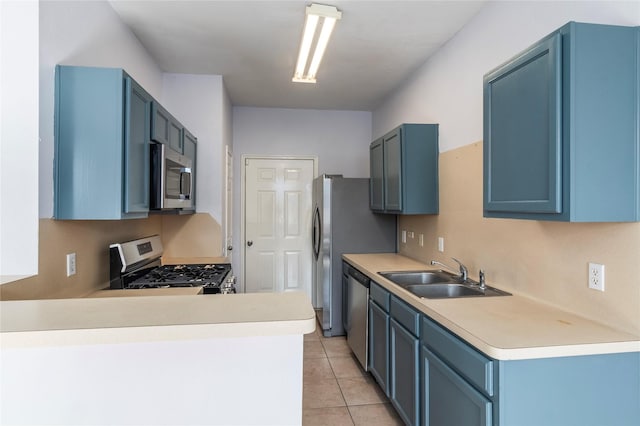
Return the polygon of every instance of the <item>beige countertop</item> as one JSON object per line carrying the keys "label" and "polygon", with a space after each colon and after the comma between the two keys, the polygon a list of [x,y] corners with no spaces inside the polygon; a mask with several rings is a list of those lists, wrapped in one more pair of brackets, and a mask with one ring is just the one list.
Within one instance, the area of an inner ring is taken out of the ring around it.
{"label": "beige countertop", "polygon": [[435,267],[395,254],[345,254],[343,258],[380,285],[399,297],[459,336],[482,352],[496,359],[509,360],[628,352],[640,352],[640,337],[562,310],[521,295],[500,297],[443,299],[427,299],[416,296],[377,274],[377,272],[434,269]]}
{"label": "beige countertop", "polygon": [[313,332],[315,328],[315,313],[307,295],[300,292],[264,293],[215,295],[175,295],[135,297],[96,297],[69,299],[7,301],[0,302],[0,344],[1,348],[36,346],[51,346],[85,344],[127,343],[168,340],[185,340],[216,337],[236,337],[302,334]]}

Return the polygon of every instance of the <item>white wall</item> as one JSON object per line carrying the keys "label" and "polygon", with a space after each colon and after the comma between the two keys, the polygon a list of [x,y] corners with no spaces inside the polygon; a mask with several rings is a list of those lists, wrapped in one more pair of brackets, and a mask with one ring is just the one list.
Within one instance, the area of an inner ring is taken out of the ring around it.
{"label": "white wall", "polygon": [[38,76],[37,72],[39,43],[38,38],[39,10],[38,3],[34,0],[21,2],[9,1],[0,2],[0,120],[0,273],[0,284],[38,273]]}
{"label": "white wall", "polygon": [[53,213],[54,96],[54,70],[56,64],[123,68],[154,97],[160,97],[162,88],[162,73],[153,60],[130,30],[126,27],[108,3],[103,1],[41,1],[40,7],[40,149],[39,214],[41,218],[51,218]]}
{"label": "white wall", "polygon": [[234,272],[240,276],[240,251],[244,246],[240,242],[241,192],[242,155],[295,156],[317,156],[319,174],[342,174],[346,177],[369,177],[369,162],[368,147],[371,141],[371,113],[362,111],[309,110],[269,108],[235,107],[233,113],[234,195],[233,209],[236,219],[233,226],[234,244],[235,250],[233,261]]}
{"label": "white wall", "polygon": [[640,1],[616,2],[571,1],[567,2],[516,1],[512,2],[490,2],[458,33],[434,55],[397,91],[373,112],[373,136],[378,137],[402,122],[440,123],[440,152],[446,151],[482,140],[482,82],[484,74],[569,21],[600,23],[634,26],[640,25]]}
{"label": "white wall", "polygon": [[236,165],[239,165],[240,157],[245,154],[278,155],[316,155],[319,160],[319,173],[342,174],[346,177],[369,177],[368,147],[371,141],[371,113],[362,111],[311,110],[270,108],[235,107],[233,113],[233,144]]}
{"label": "white wall", "polygon": [[224,89],[222,77],[217,75],[165,74],[163,80],[163,96],[161,102],[188,130],[198,138],[197,149],[197,160],[198,164],[196,194],[197,211],[209,213],[219,223],[223,223],[224,165],[224,147],[227,142],[230,124],[225,120],[225,113],[228,97]]}

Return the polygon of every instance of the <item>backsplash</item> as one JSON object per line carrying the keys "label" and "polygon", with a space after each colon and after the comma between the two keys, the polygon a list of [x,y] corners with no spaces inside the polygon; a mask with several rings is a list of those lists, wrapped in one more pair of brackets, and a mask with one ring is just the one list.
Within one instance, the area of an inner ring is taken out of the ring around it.
{"label": "backsplash", "polygon": [[220,225],[209,213],[195,213],[197,214],[186,216],[162,216],[162,229],[161,233],[165,257],[218,257],[222,255],[222,230]]}
{"label": "backsplash", "polygon": [[[526,295],[575,313],[632,333],[640,334],[640,223],[562,223],[539,221],[482,218],[482,143],[478,142],[441,154],[439,165],[440,197],[440,215],[400,216],[399,227],[415,236],[400,244],[400,253],[426,263],[435,259],[454,266],[451,256],[460,259],[469,269],[471,278],[477,279],[480,267],[485,270],[487,283],[499,288]],[[587,285],[587,262],[605,264],[605,293],[589,289]],[[444,253],[438,252],[437,237],[444,237]],[[419,246],[419,235],[424,235],[424,247]]]}
{"label": "backsplash", "polygon": [[[199,213],[194,215],[180,216],[165,216],[153,215],[146,219],[111,221],[62,221],[50,219],[39,219],[39,274],[35,276],[0,286],[0,300],[43,299],[80,297],[109,286],[109,247],[110,243],[127,241],[155,234],[161,235],[166,256],[197,257],[211,257],[220,256],[221,248],[220,226],[209,214]],[[66,277],[66,257],[67,253],[76,253],[77,274]]]}

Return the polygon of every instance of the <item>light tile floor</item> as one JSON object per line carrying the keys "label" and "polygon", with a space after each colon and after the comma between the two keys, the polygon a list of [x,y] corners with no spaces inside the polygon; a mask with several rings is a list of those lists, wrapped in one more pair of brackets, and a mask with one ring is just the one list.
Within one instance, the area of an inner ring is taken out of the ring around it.
{"label": "light tile floor", "polygon": [[303,397],[303,426],[339,426],[348,425],[385,426],[402,425],[403,423],[371,375],[362,369],[350,350],[345,337],[324,338],[317,326],[315,332],[304,336]]}

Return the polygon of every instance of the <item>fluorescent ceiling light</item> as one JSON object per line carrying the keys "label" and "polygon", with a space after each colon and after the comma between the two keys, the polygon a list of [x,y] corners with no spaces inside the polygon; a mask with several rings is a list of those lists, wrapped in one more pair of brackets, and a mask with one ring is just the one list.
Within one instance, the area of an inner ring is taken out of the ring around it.
{"label": "fluorescent ceiling light", "polygon": [[[341,17],[342,13],[334,6],[312,4],[306,8],[306,14],[305,25],[295,70],[292,81],[296,82],[315,83],[318,70],[332,32],[336,23]],[[310,65],[306,68],[314,40],[316,42]],[[319,37],[316,38],[317,28],[320,21],[322,21]]]}

